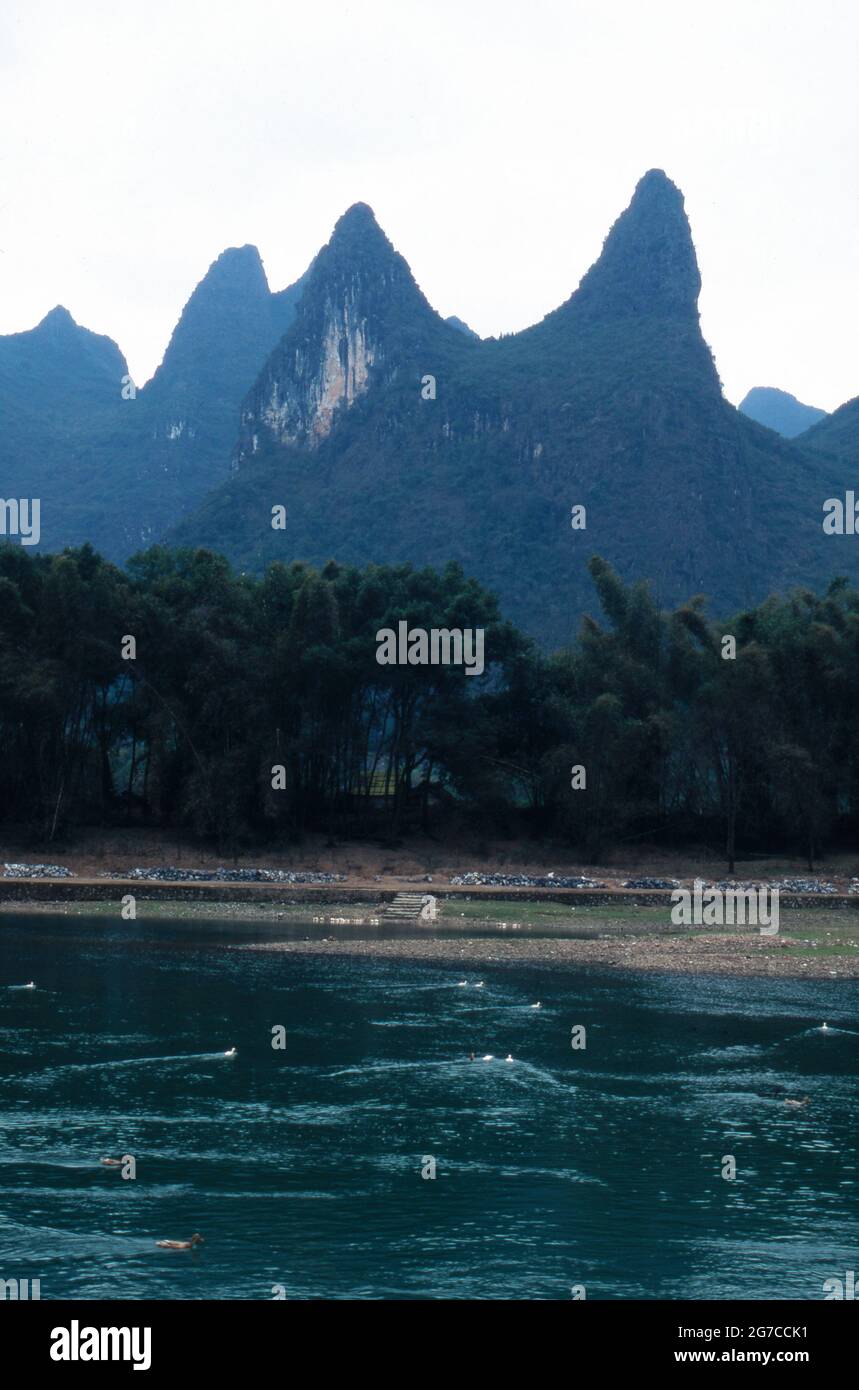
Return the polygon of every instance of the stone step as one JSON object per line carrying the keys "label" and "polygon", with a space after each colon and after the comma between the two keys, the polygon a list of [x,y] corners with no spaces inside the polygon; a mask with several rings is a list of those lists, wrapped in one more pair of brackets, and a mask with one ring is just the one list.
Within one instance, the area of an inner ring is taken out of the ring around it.
{"label": "stone step", "polygon": [[[419,920],[425,906],[424,899],[428,895],[412,892],[400,892],[395,897],[386,907],[383,914],[387,919],[410,920]],[[435,905],[435,898],[432,903]]]}

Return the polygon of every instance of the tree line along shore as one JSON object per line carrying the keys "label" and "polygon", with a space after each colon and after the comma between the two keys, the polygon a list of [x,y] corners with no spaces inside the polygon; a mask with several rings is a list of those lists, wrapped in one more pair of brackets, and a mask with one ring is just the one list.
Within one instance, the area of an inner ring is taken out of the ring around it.
{"label": "tree line along shore", "polygon": [[[597,556],[590,562],[598,618],[585,618],[572,645],[549,655],[502,618],[496,599],[452,564],[439,571],[398,566],[270,565],[262,577],[238,574],[212,551],[150,549],[119,570],[89,548],[38,556],[8,545],[0,551],[0,823],[43,851],[91,827],[168,828],[226,854],[300,845],[305,836],[366,837],[397,846],[417,835],[461,836],[479,853],[482,842],[501,836],[521,845],[550,843],[595,865],[620,847],[645,842],[667,851],[706,843],[731,873],[748,850],[801,856],[809,873],[855,839],[859,823],[859,733],[853,713],[859,676],[859,592],[836,578],[822,596],[799,590],[720,621],[709,617],[700,595],[672,610],[661,609],[645,583],[626,584]],[[379,664],[376,635],[403,622],[419,628],[481,629],[486,667],[479,677],[457,665]]]}

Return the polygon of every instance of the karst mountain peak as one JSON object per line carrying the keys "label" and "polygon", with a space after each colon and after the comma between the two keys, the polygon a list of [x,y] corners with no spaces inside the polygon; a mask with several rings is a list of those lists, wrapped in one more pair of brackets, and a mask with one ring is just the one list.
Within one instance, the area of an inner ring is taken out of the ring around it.
{"label": "karst mountain peak", "polygon": [[[606,235],[600,254],[564,302],[527,330],[482,340],[432,307],[367,202],[354,202],[336,219],[329,238],[292,286],[272,292],[255,245],[232,245],[215,258],[185,303],[156,376],[140,391],[120,391],[126,364],[116,345],[85,330],[59,305],[29,332],[0,338],[0,403],[9,426],[0,445],[0,462],[19,479],[19,493],[63,500],[43,508],[42,544],[53,549],[87,540],[120,561],[157,539],[213,547],[244,568],[258,569],[270,559],[427,564],[454,560],[497,591],[509,615],[548,643],[570,639],[592,591],[586,561],[596,551],[626,577],[647,575],[666,602],[705,590],[725,612],[785,583],[811,584],[831,567],[833,546],[820,549],[819,499],[838,494],[840,458],[854,436],[855,409],[849,406],[790,443],[728,405],[699,322],[700,273],[682,192],[663,169],[644,173]],[[288,526],[276,534],[270,524],[273,505],[288,507]],[[582,537],[570,533],[573,507],[588,513]],[[764,543],[757,540],[762,511],[769,517]],[[841,570],[849,572],[853,555],[838,555]]]}

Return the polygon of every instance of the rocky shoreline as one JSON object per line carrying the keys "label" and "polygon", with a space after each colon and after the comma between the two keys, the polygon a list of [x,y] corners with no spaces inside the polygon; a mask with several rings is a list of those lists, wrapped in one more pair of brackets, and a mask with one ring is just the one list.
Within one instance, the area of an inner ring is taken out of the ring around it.
{"label": "rocky shoreline", "polygon": [[614,968],[635,972],[691,973],[700,975],[751,976],[842,981],[859,979],[859,959],[800,957],[789,950],[795,943],[787,939],[775,942],[746,934],[739,936],[700,936],[692,939],[658,936],[625,936],[612,941],[564,937],[510,937],[500,933],[494,937],[403,939],[381,938],[372,939],[260,942],[232,946],[228,948],[286,955],[337,956],[421,962],[434,965],[467,968],[534,966],[543,969]]}
{"label": "rocky shoreline", "polygon": [[[225,947],[291,954],[406,960],[462,968],[531,966],[553,969],[607,968],[632,971],[828,980],[859,980],[859,900],[844,893],[785,894],[781,934],[766,937],[753,930],[687,930],[671,925],[671,893],[652,879],[618,888],[576,888],[545,881],[537,886],[530,875],[515,875],[516,883],[431,884],[442,911],[434,927],[418,926],[394,935],[380,917],[399,889],[389,883],[348,883],[328,875],[291,871],[280,882],[254,876],[165,879],[152,870],[136,878],[0,877],[0,923],[31,914],[118,919],[125,893],[131,893],[137,905],[136,921],[226,922],[276,933],[292,923],[306,925],[313,934],[303,939],[262,939]],[[320,929],[334,928],[334,936],[322,936]]]}
{"label": "rocky shoreline", "polygon": [[[536,874],[469,871],[436,879],[429,874],[414,878],[399,878],[399,882],[431,885],[434,893],[444,893],[448,888],[574,890],[602,890],[612,893],[633,890],[670,892],[680,887],[743,891],[764,887],[791,895],[859,895],[859,878],[851,877],[838,883],[816,877],[776,877],[751,879],[667,878],[644,876],[621,879],[596,879],[586,875]],[[103,870],[97,876],[99,880],[148,882],[166,884],[264,883],[294,885],[365,884],[345,874],[313,870],[290,870],[268,867],[247,867],[181,868],[169,865]],[[91,877],[78,874],[67,866],[36,862],[5,862],[0,865],[0,880],[47,881],[76,879],[92,883]],[[375,875],[373,882],[383,884],[383,876]]]}

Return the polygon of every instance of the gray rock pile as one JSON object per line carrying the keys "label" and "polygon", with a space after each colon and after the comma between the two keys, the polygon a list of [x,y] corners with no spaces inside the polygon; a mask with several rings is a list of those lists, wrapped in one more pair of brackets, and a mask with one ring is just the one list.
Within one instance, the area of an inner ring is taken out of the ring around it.
{"label": "gray rock pile", "polygon": [[786,878],[782,880],[774,881],[771,886],[782,891],[816,894],[835,894],[839,890],[832,883],[815,879],[793,878]]}
{"label": "gray rock pile", "polygon": [[37,864],[4,863],[3,868],[3,877],[10,878],[43,878],[47,879],[60,878],[67,878],[73,876],[71,870],[64,866],[35,863]]}
{"label": "gray rock pile", "polygon": [[817,894],[835,894],[840,890],[832,883],[815,879],[793,878],[769,881],[765,880],[750,881],[726,880],[710,885],[723,891],[729,890],[742,891],[756,891],[762,888],[776,889],[782,892]]}
{"label": "gray rock pile", "polygon": [[565,888],[601,888],[606,886],[602,883],[582,876],[565,876],[557,875],[535,876],[519,874],[486,874],[478,872],[470,872],[451,877],[449,881],[452,885],[473,886],[535,887],[546,888],[558,887]]}
{"label": "gray rock pile", "polygon": [[345,881],[345,875],[311,871],[292,871],[262,868],[228,869],[221,867],[212,870],[194,869],[181,869],[174,867],[137,868],[125,871],[102,873],[101,877],[113,879],[136,879],[146,881],[171,882],[222,882],[247,883],[254,882],[296,884],[325,884]]}
{"label": "gray rock pile", "polygon": [[677,880],[651,877],[640,877],[631,879],[624,882],[622,886],[625,888],[640,889],[671,889],[676,888],[680,885]]}

